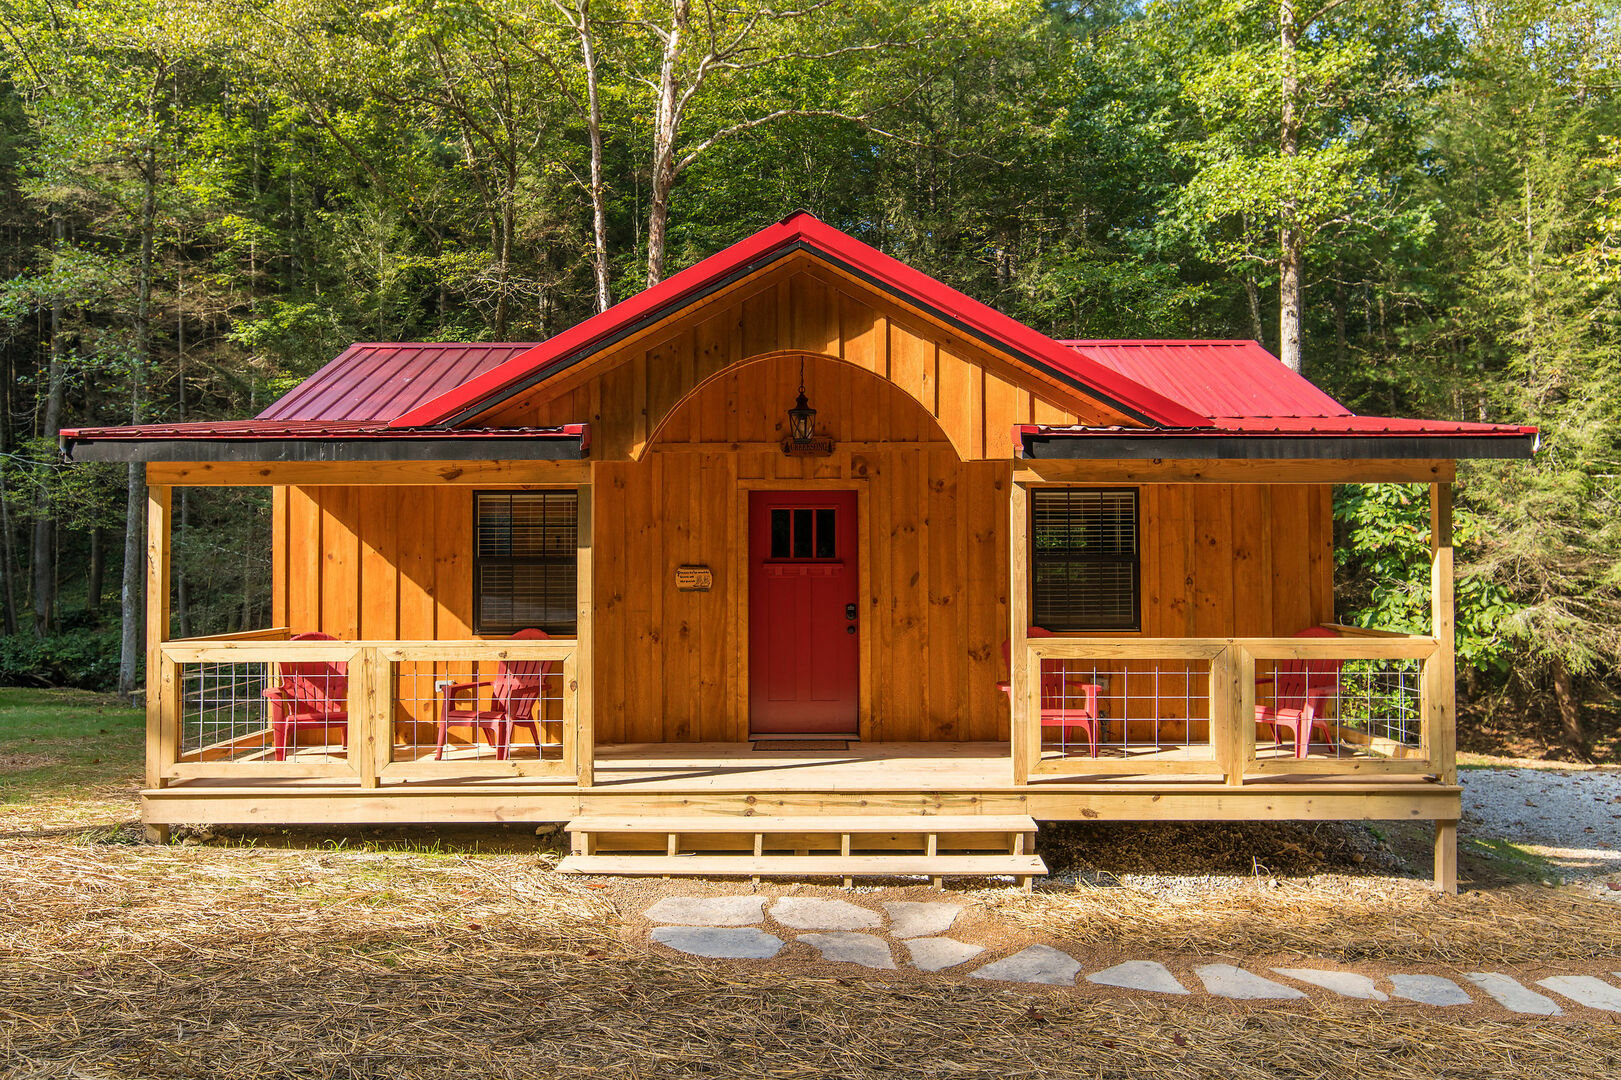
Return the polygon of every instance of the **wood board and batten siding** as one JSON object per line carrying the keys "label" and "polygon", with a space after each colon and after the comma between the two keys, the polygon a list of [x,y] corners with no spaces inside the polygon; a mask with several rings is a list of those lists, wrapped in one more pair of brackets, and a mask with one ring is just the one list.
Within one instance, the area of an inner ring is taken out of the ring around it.
{"label": "wood board and batten siding", "polygon": [[[799,371],[796,357],[748,365],[710,382],[675,410],[642,460],[596,463],[595,629],[599,738],[603,742],[739,741],[748,735],[747,492],[752,489],[829,487],[858,490],[862,611],[861,735],[872,741],[976,741],[1008,738],[1008,708],[997,683],[1006,678],[1009,463],[961,460],[917,402],[864,370],[818,357],[806,361],[820,426],[839,443],[829,458],[790,458],[775,447],[781,412],[736,409],[733,403],[794,394]],[[1154,637],[1286,634],[1332,617],[1328,488],[1322,486],[1185,484],[1141,487],[1141,633]],[[467,637],[472,630],[472,487],[395,487],[291,488],[284,494],[288,576],[277,586],[290,626],[346,637],[422,639]],[[715,580],[709,592],[680,592],[672,586],[677,566],[710,566]],[[725,423],[728,442],[694,441]]]}
{"label": "wood board and batten siding", "polygon": [[[891,425],[903,439],[928,417],[964,460],[1009,458],[1014,424],[1138,424],[1133,419],[1050,376],[1016,365],[972,340],[830,268],[795,258],[692,306],[678,320],[643,333],[475,417],[469,422],[494,427],[590,422],[593,459],[603,461],[640,458],[655,441],[747,442],[763,423],[780,438],[780,417],[796,394],[799,354],[833,358],[883,379],[923,408],[916,420],[907,412]],[[771,372],[760,396],[728,395],[718,400],[732,407],[707,409],[692,428],[668,434],[660,430],[697,386],[746,362],[767,364]],[[820,420],[865,412],[863,400],[841,397],[842,390],[820,390],[806,377]]]}

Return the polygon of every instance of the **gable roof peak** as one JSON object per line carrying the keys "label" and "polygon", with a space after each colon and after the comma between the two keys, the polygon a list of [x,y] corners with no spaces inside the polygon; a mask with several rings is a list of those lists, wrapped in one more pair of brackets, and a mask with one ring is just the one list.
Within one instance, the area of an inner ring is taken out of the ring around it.
{"label": "gable roof peak", "polygon": [[1155,426],[1200,427],[1211,421],[1164,394],[1083,355],[801,210],[557,335],[543,343],[396,418],[394,426],[455,426],[642,330],[662,322],[722,288],[799,253],[816,258],[1034,370],[1124,414]]}

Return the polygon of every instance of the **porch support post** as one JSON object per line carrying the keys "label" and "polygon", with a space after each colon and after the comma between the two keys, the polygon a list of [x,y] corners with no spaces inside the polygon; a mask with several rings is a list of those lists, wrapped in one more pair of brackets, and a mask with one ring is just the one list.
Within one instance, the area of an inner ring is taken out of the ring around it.
{"label": "porch support post", "polygon": [[[167,486],[148,486],[146,560],[147,593],[145,606],[146,758],[145,783],[148,790],[164,787],[163,767],[171,759],[177,735],[173,728],[172,686],[165,686],[162,644],[169,634],[171,581],[170,572],[171,488]],[[169,832],[167,825],[146,825],[147,840],[156,843],[167,843]]]}
{"label": "porch support post", "polygon": [[[1432,634],[1438,642],[1437,650],[1425,664],[1424,694],[1429,753],[1439,781],[1454,786],[1458,781],[1456,762],[1454,587],[1452,517],[1453,489],[1450,483],[1430,484]],[[1457,821],[1436,821],[1434,849],[1436,888],[1448,893],[1457,892]]]}
{"label": "porch support post", "polygon": [[575,706],[576,728],[574,742],[578,786],[583,788],[593,785],[595,740],[594,727],[594,628],[593,501],[594,483],[578,487],[577,550],[577,620],[575,662]]}
{"label": "porch support post", "polygon": [[1013,785],[1025,785],[1028,781],[1040,736],[1032,727],[1034,721],[1029,712],[1029,667],[1027,655],[1027,634],[1030,623],[1029,543],[1029,489],[1023,484],[1014,481],[1010,486],[1009,553],[1010,579],[1008,600],[1009,616],[1010,741]]}

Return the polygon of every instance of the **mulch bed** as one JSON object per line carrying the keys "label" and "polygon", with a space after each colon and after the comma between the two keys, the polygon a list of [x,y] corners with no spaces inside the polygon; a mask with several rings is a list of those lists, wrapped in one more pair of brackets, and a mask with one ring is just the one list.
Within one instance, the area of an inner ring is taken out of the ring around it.
{"label": "mulch bed", "polygon": [[[973,985],[950,978],[859,978],[779,967],[704,963],[654,952],[620,929],[642,898],[555,875],[548,855],[424,855],[197,847],[143,848],[50,838],[0,844],[0,1073],[33,1077],[526,1077],[533,1076],[1006,1077],[1055,1075],[1157,1077],[1608,1077],[1621,1073],[1621,1024],[1574,1019],[1527,1022],[1401,1006],[1374,1008],[1323,1000],[1253,1008],[1207,998],[1167,1001]],[[1143,950],[1209,950],[1231,955],[1297,952],[1342,959],[1504,964],[1613,956],[1621,909],[1544,889],[1510,889],[1436,900],[1417,881],[1323,878],[1256,884],[1229,897],[1165,898],[1120,888],[974,893],[1000,919],[1080,942],[1096,940]]]}

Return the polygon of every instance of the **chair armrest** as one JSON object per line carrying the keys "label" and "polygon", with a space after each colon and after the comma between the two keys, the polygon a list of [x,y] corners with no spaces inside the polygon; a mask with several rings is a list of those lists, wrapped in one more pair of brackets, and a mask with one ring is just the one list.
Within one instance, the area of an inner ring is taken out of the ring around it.
{"label": "chair armrest", "polygon": [[450,696],[467,692],[490,684],[490,680],[479,680],[459,683],[447,679],[435,681],[435,690]]}
{"label": "chair armrest", "polygon": [[283,702],[288,702],[293,700],[292,695],[287,691],[279,687],[273,687],[262,690],[262,697],[270,701]]}

